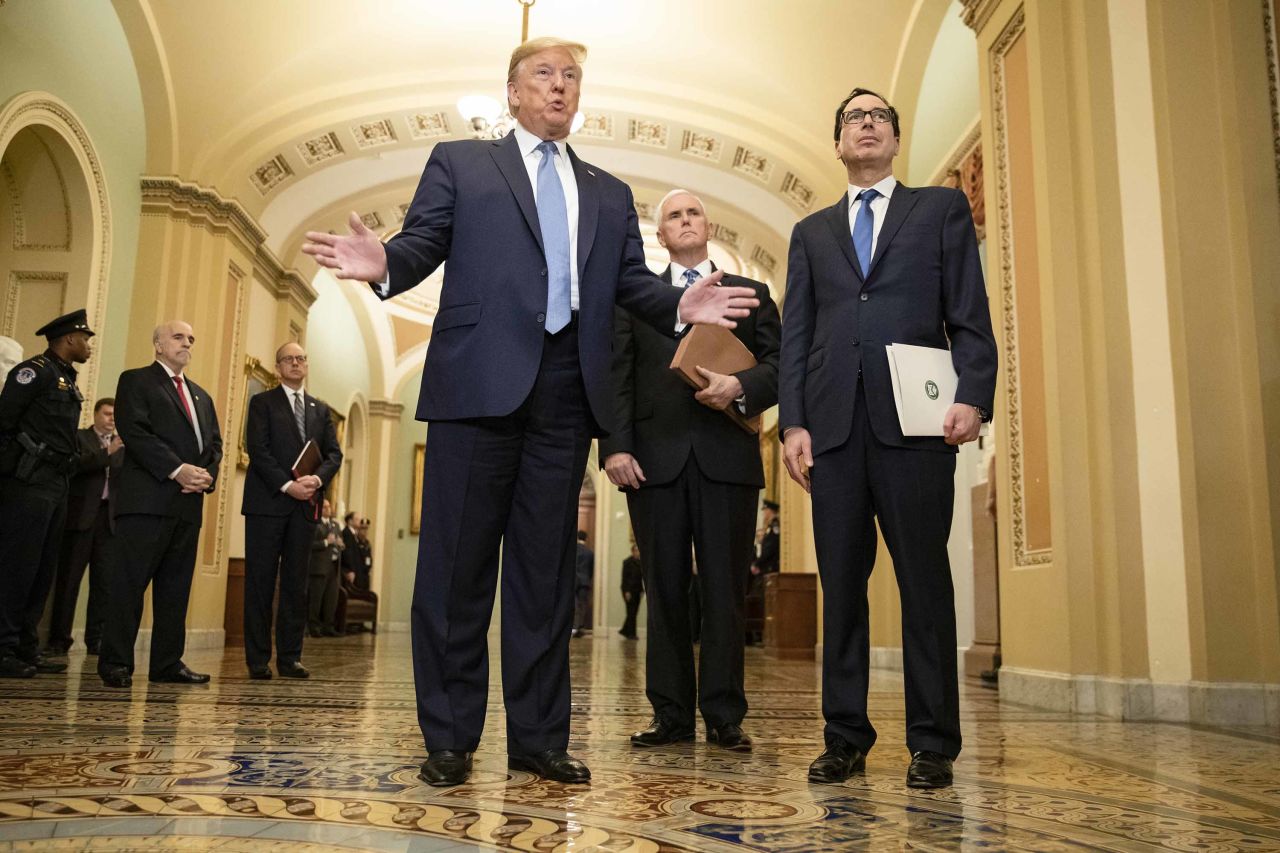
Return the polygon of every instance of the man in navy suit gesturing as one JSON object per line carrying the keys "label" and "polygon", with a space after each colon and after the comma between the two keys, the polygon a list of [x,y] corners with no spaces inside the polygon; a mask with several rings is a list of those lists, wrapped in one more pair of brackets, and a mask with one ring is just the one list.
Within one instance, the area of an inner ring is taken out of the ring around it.
{"label": "man in navy suit gesturing", "polygon": [[[826,749],[810,766],[810,780],[835,783],[862,769],[877,735],[867,716],[869,653],[867,582],[875,561],[877,519],[892,557],[901,597],[910,788],[950,786],[953,760],[960,750],[955,614],[947,547],[953,508],[956,446],[975,439],[993,404],[997,357],[971,213],[963,192],[939,187],[911,188],[896,182],[891,169],[901,141],[897,112],[876,93],[858,88],[841,103],[835,113],[835,150],[848,172],[849,192],[834,206],[809,216],[795,226],[790,247],[780,366],[780,428],[788,472],[813,496],[816,549],[824,593],[823,705]],[[905,437],[899,427],[885,346],[893,342],[948,349],[959,380],[954,404],[946,412],[940,437]]]}
{"label": "man in navy suit gesturing", "polygon": [[614,177],[579,160],[565,141],[577,110],[585,46],[545,37],[527,42],[513,52],[508,70],[507,101],[519,127],[501,141],[451,141],[434,146],[401,232],[384,245],[352,215],[349,237],[309,231],[303,250],[341,278],[367,281],[383,299],[413,287],[448,260],[423,377],[416,417],[431,423],[424,467],[423,522],[412,614],[415,676],[419,718],[428,754],[420,775],[431,785],[465,782],[483,729],[488,683],[487,633],[502,548],[502,664],[509,764],[554,781],[587,782],[588,767],[567,753],[570,707],[568,641],[572,618],[577,501],[591,438],[612,428],[610,380],[612,321],[615,302],[673,337],[680,322],[732,325],[758,304],[751,289],[718,286],[719,273],[684,291],[663,283],[646,268],[631,191]]}

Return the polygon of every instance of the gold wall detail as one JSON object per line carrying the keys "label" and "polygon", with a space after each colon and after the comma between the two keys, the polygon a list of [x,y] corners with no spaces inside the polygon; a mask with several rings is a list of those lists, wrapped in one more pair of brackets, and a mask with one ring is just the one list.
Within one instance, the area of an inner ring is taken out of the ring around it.
{"label": "gold wall detail", "polygon": [[[1019,344],[1019,314],[1018,310],[1013,212],[1010,168],[1007,54],[1025,33],[1025,9],[1020,6],[991,48],[991,56],[994,92],[993,102],[995,123],[993,139],[997,157],[997,193],[999,204],[1000,235],[999,256],[1001,291],[1001,318],[1003,327],[1005,355],[1004,375],[1009,436],[1007,454],[1011,483],[1012,517],[1012,536],[1015,567],[1042,565],[1052,561],[1052,552],[1047,545],[1034,549],[1029,541],[1026,466],[1026,438],[1023,428],[1024,413]],[[1019,215],[1032,215],[1035,211],[1031,207]],[[1048,500],[1047,482],[1044,491],[1044,501]]]}

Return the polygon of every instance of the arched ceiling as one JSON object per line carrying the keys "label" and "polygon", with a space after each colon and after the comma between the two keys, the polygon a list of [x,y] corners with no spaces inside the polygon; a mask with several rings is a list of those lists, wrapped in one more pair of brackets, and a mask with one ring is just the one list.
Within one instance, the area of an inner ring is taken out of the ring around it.
{"label": "arched ceiling", "polygon": [[[387,0],[354,4],[346,0],[228,0],[198,4],[180,0],[114,0],[139,62],[149,116],[168,126],[149,129],[151,169],[211,187],[237,200],[266,227],[272,248],[285,263],[307,268],[297,251],[303,229],[339,225],[343,209],[374,213],[393,229],[398,205],[409,199],[431,144],[468,135],[453,104],[463,93],[502,95],[508,53],[519,38],[521,8],[516,0]],[[935,36],[949,0],[809,0],[786,4],[770,0],[651,0],[604,4],[594,0],[536,0],[530,15],[530,35],[556,34],[588,44],[581,109],[591,120],[571,141],[582,156],[633,184],[640,202],[676,183],[705,195],[724,227],[739,237],[738,251],[746,263],[759,253],[780,263],[791,226],[800,216],[835,199],[845,186],[843,172],[833,160],[830,123],[833,106],[853,84],[869,85],[914,103],[917,78],[902,71]]]}

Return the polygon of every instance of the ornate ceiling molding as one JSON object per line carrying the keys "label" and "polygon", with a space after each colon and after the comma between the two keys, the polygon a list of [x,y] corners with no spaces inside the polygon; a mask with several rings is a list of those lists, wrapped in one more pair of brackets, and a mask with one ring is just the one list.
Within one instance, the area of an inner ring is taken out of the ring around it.
{"label": "ornate ceiling molding", "polygon": [[384,418],[398,421],[401,417],[405,407],[403,403],[387,399],[370,399],[368,403],[367,412],[370,418]]}
{"label": "ornate ceiling molding", "polygon": [[961,0],[962,8],[962,21],[977,33],[982,32],[1001,0]]}
{"label": "ornate ceiling molding", "polygon": [[140,182],[143,215],[156,215],[185,220],[216,233],[229,233],[252,258],[258,275],[278,299],[288,300],[305,313],[318,296],[299,272],[285,266],[266,245],[267,233],[237,201],[225,198],[215,190],[170,177],[143,177]]}

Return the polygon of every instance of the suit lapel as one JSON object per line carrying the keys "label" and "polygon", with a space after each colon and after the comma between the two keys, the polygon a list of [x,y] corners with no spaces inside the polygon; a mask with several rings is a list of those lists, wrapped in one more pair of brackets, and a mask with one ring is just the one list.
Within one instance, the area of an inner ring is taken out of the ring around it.
{"label": "suit lapel", "polygon": [[519,146],[513,133],[493,143],[491,154],[513,193],[536,241],[545,254],[533,191],[527,171],[521,157]]}
{"label": "suit lapel", "polygon": [[828,209],[823,215],[826,219],[836,241],[849,263],[853,271],[859,280],[863,279],[860,266],[855,253],[849,223],[849,210],[848,192],[836,204]]}
{"label": "suit lapel", "polygon": [[578,194],[579,220],[577,239],[577,264],[580,284],[584,278],[586,262],[590,254],[597,228],[598,219],[599,197],[598,179],[593,170],[589,169],[577,156],[572,149],[568,148],[571,163],[574,171]]}
{"label": "suit lapel", "polygon": [[[159,362],[154,362],[153,367],[153,373],[164,390],[164,392],[176,410],[177,415],[184,420],[194,433],[194,427],[179,396],[173,379]],[[184,376],[183,381],[188,393],[192,389],[189,380]],[[194,406],[194,402],[189,399],[188,404]]]}
{"label": "suit lapel", "polygon": [[876,249],[869,267],[868,278],[873,274],[877,265],[911,210],[917,201],[915,190],[899,183],[891,195],[887,211],[876,242]]}

